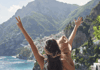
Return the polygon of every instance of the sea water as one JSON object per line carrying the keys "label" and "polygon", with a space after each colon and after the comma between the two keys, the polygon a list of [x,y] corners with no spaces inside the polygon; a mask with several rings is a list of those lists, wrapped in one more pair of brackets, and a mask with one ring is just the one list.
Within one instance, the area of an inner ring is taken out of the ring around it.
{"label": "sea water", "polygon": [[34,66],[34,62],[32,61],[26,60],[15,58],[15,56],[0,56],[0,70],[32,70]]}

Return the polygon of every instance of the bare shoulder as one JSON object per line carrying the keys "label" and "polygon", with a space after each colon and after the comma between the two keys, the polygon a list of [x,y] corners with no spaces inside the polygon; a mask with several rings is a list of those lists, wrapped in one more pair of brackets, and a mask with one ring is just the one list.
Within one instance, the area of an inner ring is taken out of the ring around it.
{"label": "bare shoulder", "polygon": [[68,45],[68,47],[71,53],[72,49],[72,46],[69,42]]}
{"label": "bare shoulder", "polygon": [[61,44],[59,43],[63,43],[69,40],[67,38],[66,36],[61,36],[57,41],[56,39],[57,43]]}

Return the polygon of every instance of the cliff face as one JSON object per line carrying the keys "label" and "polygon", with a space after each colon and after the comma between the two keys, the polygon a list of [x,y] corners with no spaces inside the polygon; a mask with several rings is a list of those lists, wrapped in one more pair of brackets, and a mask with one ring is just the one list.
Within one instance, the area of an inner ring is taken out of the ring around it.
{"label": "cliff face", "polygon": [[[75,38],[73,42],[73,48],[77,48],[81,46],[85,41],[87,41],[90,36],[94,37],[92,36],[94,36],[93,33],[94,32],[93,27],[95,24],[93,24],[93,21],[98,17],[96,16],[100,15],[100,1],[99,4],[94,7],[91,12],[90,15],[86,16],[85,20],[84,18],[83,21],[82,26],[81,24],[77,31]],[[67,37],[69,37],[69,36],[71,33],[74,27],[74,22],[71,22],[73,23],[69,23],[66,27],[65,30],[64,30]]]}
{"label": "cliff face", "polygon": [[97,6],[93,8],[90,14],[91,19],[94,20],[99,14],[100,16],[100,0],[98,5],[95,5]]}
{"label": "cliff face", "polygon": [[[73,45],[73,49],[76,48],[80,47],[86,40],[87,42],[87,40],[89,36],[89,32],[88,31],[90,27],[91,26],[87,25],[84,21],[81,26],[77,29],[76,35],[73,42],[72,47]],[[70,24],[66,27],[64,31],[66,36],[69,37],[75,25],[73,24],[75,23],[72,23]]]}

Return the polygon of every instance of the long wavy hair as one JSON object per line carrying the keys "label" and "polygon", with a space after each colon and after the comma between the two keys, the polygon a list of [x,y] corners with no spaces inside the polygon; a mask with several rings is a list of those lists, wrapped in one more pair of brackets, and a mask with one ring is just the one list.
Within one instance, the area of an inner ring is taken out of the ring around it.
{"label": "long wavy hair", "polygon": [[62,70],[62,63],[60,59],[61,51],[59,48],[58,44],[57,44],[56,40],[53,39],[51,40],[46,41],[45,52],[48,58],[47,61],[48,59],[48,67],[47,65],[48,70]]}

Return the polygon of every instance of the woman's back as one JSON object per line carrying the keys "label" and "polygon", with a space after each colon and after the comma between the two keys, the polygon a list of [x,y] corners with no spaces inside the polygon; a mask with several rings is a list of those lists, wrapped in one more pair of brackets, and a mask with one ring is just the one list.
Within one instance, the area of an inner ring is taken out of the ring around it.
{"label": "woman's back", "polygon": [[[70,51],[69,53],[63,54],[62,53],[61,58],[63,69],[63,70],[75,70],[75,67],[72,59],[70,54],[72,53]],[[71,69],[71,68],[72,68],[73,69]]]}
{"label": "woman's back", "polygon": [[64,38],[64,36],[58,41],[57,42],[61,51],[61,58],[63,69],[64,70],[75,70],[75,67],[73,61],[71,57],[71,49],[72,51],[71,47],[73,47],[68,43],[68,39],[66,42],[66,40],[64,41],[65,36]]}

